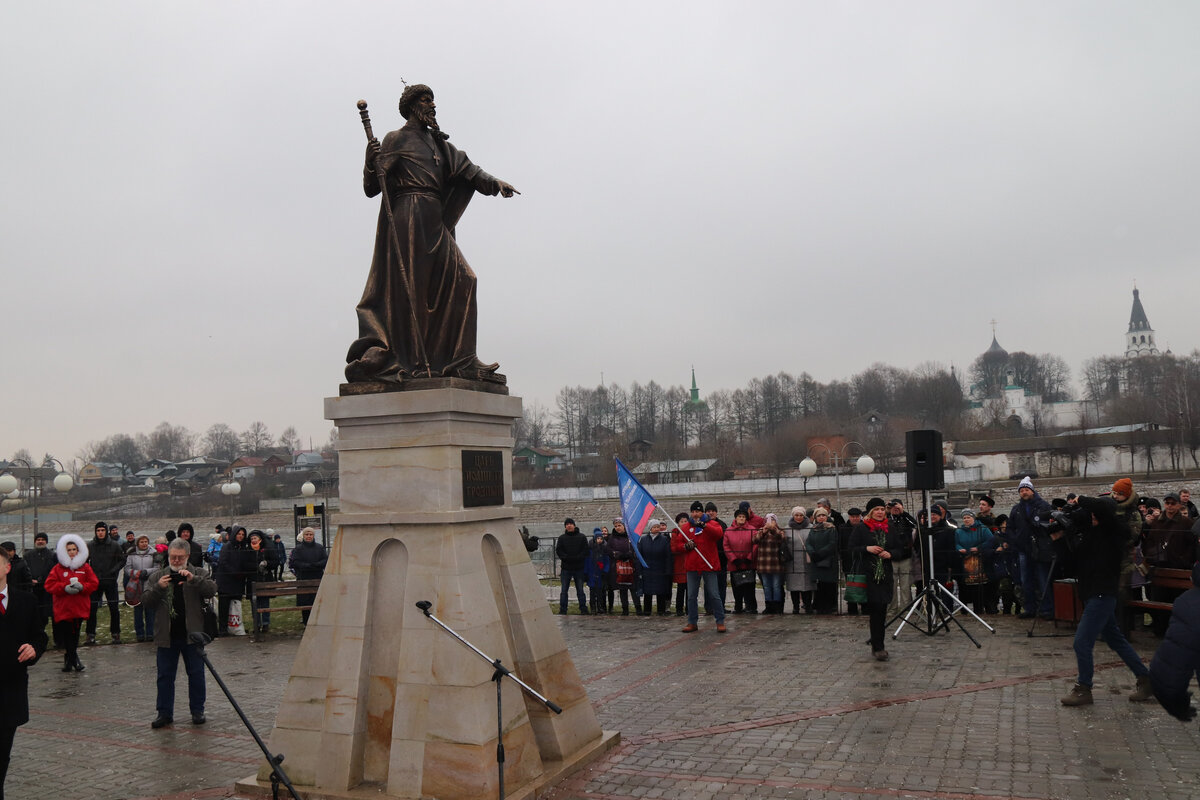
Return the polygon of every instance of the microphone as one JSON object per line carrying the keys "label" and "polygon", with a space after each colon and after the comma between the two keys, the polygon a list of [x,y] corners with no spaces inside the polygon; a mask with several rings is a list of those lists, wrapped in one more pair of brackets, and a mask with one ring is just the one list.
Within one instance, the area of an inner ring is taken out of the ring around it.
{"label": "microphone", "polygon": [[430,610],[432,606],[432,602],[425,600],[416,602],[416,607],[420,609],[426,616],[430,616]]}

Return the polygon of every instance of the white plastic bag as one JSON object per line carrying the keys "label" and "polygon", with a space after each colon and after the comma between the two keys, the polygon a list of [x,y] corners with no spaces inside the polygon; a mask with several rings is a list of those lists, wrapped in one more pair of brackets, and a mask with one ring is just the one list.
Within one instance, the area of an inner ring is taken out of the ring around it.
{"label": "white plastic bag", "polygon": [[227,630],[229,635],[240,636],[246,635],[246,631],[242,619],[242,605],[240,599],[234,599],[230,601],[227,620]]}

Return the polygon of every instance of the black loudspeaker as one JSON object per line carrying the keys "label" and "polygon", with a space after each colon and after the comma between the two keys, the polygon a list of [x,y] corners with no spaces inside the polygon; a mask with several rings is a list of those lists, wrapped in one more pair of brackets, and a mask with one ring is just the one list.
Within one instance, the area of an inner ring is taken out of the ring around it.
{"label": "black loudspeaker", "polygon": [[934,430],[911,430],[906,432],[906,448],[907,488],[912,489],[930,490],[944,488],[944,471],[943,444],[941,432]]}

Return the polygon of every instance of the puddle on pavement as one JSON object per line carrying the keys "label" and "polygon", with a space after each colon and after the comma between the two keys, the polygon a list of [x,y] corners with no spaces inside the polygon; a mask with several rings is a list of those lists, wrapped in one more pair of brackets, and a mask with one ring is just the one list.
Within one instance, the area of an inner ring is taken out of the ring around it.
{"label": "puddle on pavement", "polygon": [[80,696],[81,692],[76,689],[66,688],[59,688],[43,694],[42,697],[50,699],[66,699]]}

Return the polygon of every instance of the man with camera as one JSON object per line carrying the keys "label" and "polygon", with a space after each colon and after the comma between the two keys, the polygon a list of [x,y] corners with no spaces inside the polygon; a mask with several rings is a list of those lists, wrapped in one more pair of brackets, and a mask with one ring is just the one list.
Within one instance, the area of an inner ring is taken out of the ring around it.
{"label": "man with camera", "polygon": [[1077,588],[1083,611],[1077,627],[1074,644],[1079,676],[1071,691],[1060,700],[1064,706],[1092,705],[1093,649],[1099,637],[1124,661],[1136,677],[1136,688],[1128,699],[1136,703],[1154,699],[1148,669],[1119,629],[1116,613],[1121,565],[1129,540],[1129,528],[1119,520],[1117,503],[1109,498],[1078,497],[1078,510],[1054,513],[1065,530],[1051,534],[1056,538],[1065,537],[1073,552],[1077,578]]}
{"label": "man with camera", "polygon": [[206,723],[205,710],[206,692],[203,661],[199,645],[190,641],[190,633],[203,631],[203,605],[205,600],[214,596],[217,590],[215,583],[206,569],[188,564],[193,549],[187,540],[178,538],[169,543],[167,554],[168,565],[150,574],[142,600],[146,609],[155,615],[155,643],[157,647],[157,716],[150,726],[157,729],[171,725],[173,721],[175,682],[179,660],[182,656],[188,680],[189,704],[193,724],[200,725]]}

